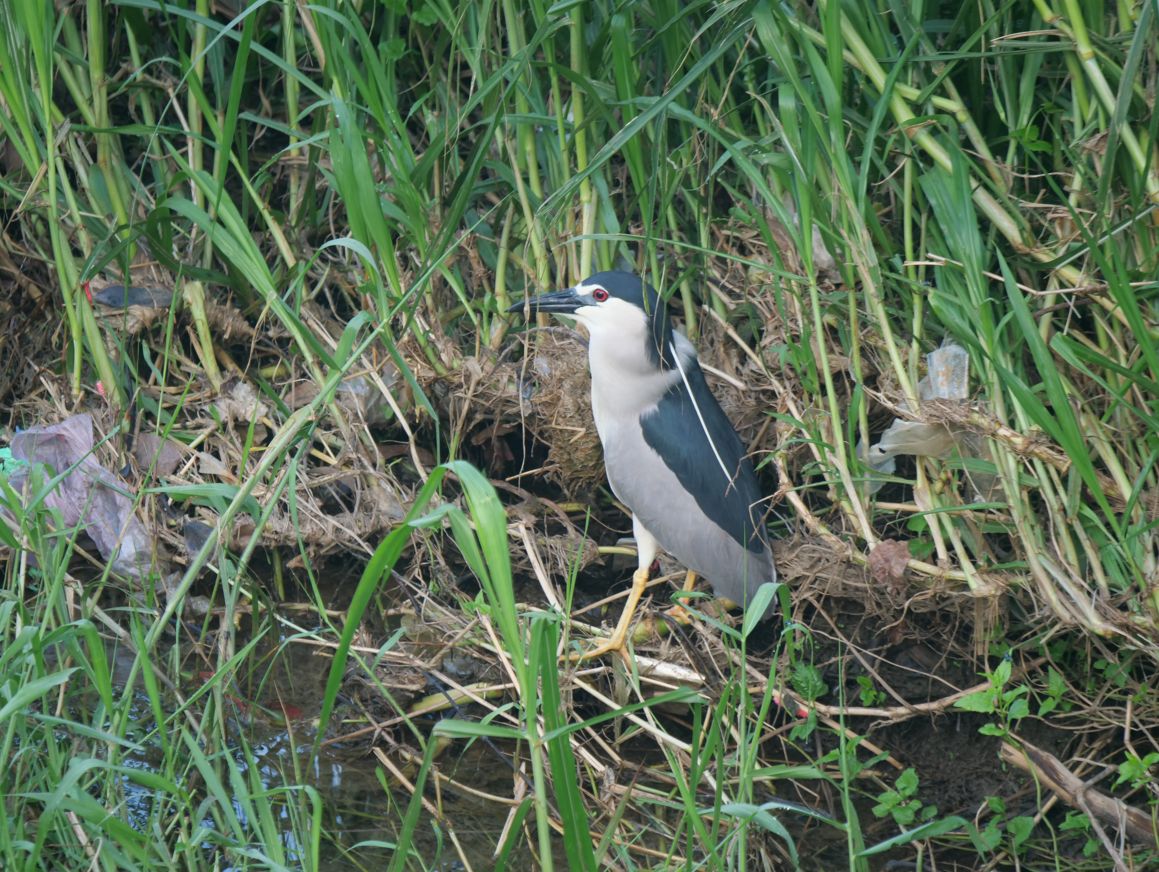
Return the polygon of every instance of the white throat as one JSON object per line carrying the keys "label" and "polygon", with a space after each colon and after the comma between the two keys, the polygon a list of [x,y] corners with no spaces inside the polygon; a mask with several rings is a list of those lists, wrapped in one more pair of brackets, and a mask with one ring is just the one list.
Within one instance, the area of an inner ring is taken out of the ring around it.
{"label": "white throat", "polygon": [[[650,318],[637,306],[614,297],[602,303],[577,309],[574,316],[589,332],[589,361],[592,378],[592,397],[593,413],[601,438],[606,440],[609,430],[619,422],[636,421],[642,413],[656,405],[670,388],[682,380],[678,369],[659,370],[648,352],[646,343],[653,342]],[[695,360],[695,350],[682,335],[674,334],[675,350],[684,361]]]}

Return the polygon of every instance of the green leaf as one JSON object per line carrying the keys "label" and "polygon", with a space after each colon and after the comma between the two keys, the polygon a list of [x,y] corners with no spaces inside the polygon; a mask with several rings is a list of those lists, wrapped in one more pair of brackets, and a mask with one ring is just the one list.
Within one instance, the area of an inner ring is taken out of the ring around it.
{"label": "green leaf", "polygon": [[528,737],[525,731],[493,724],[467,721],[456,718],[444,718],[437,723],[432,730],[432,735],[443,735],[456,738],[469,738],[488,737],[514,741],[520,740],[528,742]]}
{"label": "green leaf", "polygon": [[1136,788],[1153,780],[1150,774],[1150,770],[1159,760],[1159,753],[1153,751],[1142,758],[1128,752],[1126,760],[1119,765],[1119,777],[1115,783],[1115,787],[1128,780]]}
{"label": "green leaf", "polygon": [[797,855],[794,842],[788,831],[773,815],[769,814],[769,809],[777,807],[770,804],[759,806],[743,803],[728,803],[722,805],[720,809],[721,814],[733,818],[740,818],[746,821],[754,822],[764,829],[782,839],[785,843],[794,866],[797,864]]}
{"label": "green leaf", "polygon": [[690,705],[704,702],[703,698],[695,691],[685,688],[651,697],[642,702],[633,703],[585,720],[579,723],[573,723],[545,733],[542,739],[546,741],[555,739],[557,735],[571,734],[586,727],[590,728],[634,712],[659,705],[674,704]]}
{"label": "green leaf", "polygon": [[884,852],[898,846],[925,839],[937,837],[963,827],[971,826],[967,820],[957,816],[952,816],[942,820],[925,824],[914,829],[900,834],[861,851],[857,856],[862,857]]}
{"label": "green leaf", "polygon": [[1023,685],[1014,688],[1001,694],[1002,704],[1008,705],[1020,697],[1029,692],[1029,688]]}
{"label": "green leaf", "polygon": [[145,746],[75,721],[29,710],[28,716],[47,724],[59,727],[70,732],[85,736],[99,743],[113,743],[135,752],[141,752],[145,751]]}
{"label": "green leaf", "polygon": [[810,737],[817,726],[817,718],[815,710],[810,710],[808,716],[805,721],[794,726],[790,732],[790,739],[794,741],[805,741]]}
{"label": "green leaf", "polygon": [[1008,682],[1012,673],[1012,661],[1009,656],[1004,656],[993,674],[992,681],[993,685],[997,688],[1003,688]]}
{"label": "green leaf", "polygon": [[992,818],[987,824],[986,828],[982,832],[978,834],[978,841],[982,846],[982,851],[992,850],[1000,844],[1002,839],[1002,832],[998,827],[998,823],[996,819]]}
{"label": "green leaf", "polygon": [[[503,642],[511,652],[525,650],[526,644],[520,630],[515,599],[508,542],[506,513],[494,488],[482,473],[464,461],[455,461],[446,465],[446,469],[456,475],[462,485],[475,530],[471,531],[462,516],[453,512],[448,515],[457,542],[479,577],[498,623]],[[530,692],[524,657],[514,656],[513,667],[525,692]],[[487,566],[482,569],[482,561],[468,554],[479,547]],[[477,536],[478,546],[473,544]]]}
{"label": "green leaf", "polygon": [[437,9],[430,4],[426,4],[411,13],[411,19],[417,23],[427,26],[432,26],[439,21],[439,15]]}
{"label": "green leaf", "polygon": [[404,40],[399,38],[386,40],[383,46],[384,59],[389,63],[396,62],[404,56],[406,51],[406,44]]}
{"label": "green leaf", "polygon": [[811,664],[801,663],[795,667],[792,677],[792,683],[799,694],[808,702],[813,702],[822,696],[828,693],[829,689],[827,685],[823,680],[821,671],[815,666]]}
{"label": "green leaf", "polygon": [[[20,547],[9,525],[9,521],[6,515],[0,515],[0,542],[19,554]],[[4,507],[7,512],[13,504],[20,506],[19,498],[6,500],[0,495],[0,506]],[[0,494],[12,492],[7,484],[7,480],[0,473],[0,481],[2,485],[0,489]],[[21,518],[23,511],[18,514],[14,513],[17,519]],[[15,524],[19,525],[18,519]]]}
{"label": "green leaf", "polygon": [[[396,849],[392,856],[387,872],[402,872],[407,866],[407,862],[410,858],[412,840],[423,809],[422,801],[425,784],[430,768],[434,761],[437,743],[428,741],[420,769],[414,780],[415,788],[405,816],[399,828]],[[433,474],[430,480],[435,480]]]}
{"label": "green leaf", "polygon": [[363,311],[355,315],[345,327],[333,355],[337,369],[344,369],[347,365],[359,331],[363,325],[370,321],[370,315]]}
{"label": "green leaf", "polygon": [[1034,818],[1027,816],[1018,816],[1009,820],[1007,826],[1007,831],[1011,835],[1013,846],[1015,851],[1019,851],[1030,836],[1034,828],[1035,824]]}
{"label": "green leaf", "polygon": [[[761,621],[767,608],[779,591],[783,589],[787,595],[788,591],[787,586],[780,583],[772,583],[766,582],[759,587],[751,602],[746,608],[741,632],[743,637],[747,638],[752,631]],[[789,614],[786,610],[784,614]]]}
{"label": "green leaf", "polygon": [[864,676],[858,675],[856,679],[860,687],[860,698],[862,705],[867,707],[872,706],[877,702],[880,697],[879,693],[876,689],[873,679],[868,676]]}
{"label": "green leaf", "polygon": [[812,766],[779,765],[770,767],[764,767],[753,771],[753,778],[794,779],[828,779],[829,777],[822,769]]}
{"label": "green leaf", "polygon": [[[214,498],[230,502],[242,491],[239,486],[222,483],[209,483],[207,484],[171,485],[154,488],[142,488],[141,493],[164,493],[177,503],[186,499],[193,499],[203,505],[213,507],[213,503],[208,501]],[[241,506],[257,521],[262,513],[261,507],[253,496],[247,496]]]}
{"label": "green leaf", "polygon": [[546,731],[553,736],[545,741],[551,766],[556,803],[564,829],[564,842],[570,868],[586,872],[597,872],[589,830],[589,822],[576,774],[576,761],[571,746],[569,736],[560,732],[568,725],[558,681],[559,676],[556,655],[558,644],[557,624],[555,618],[537,617],[532,624],[533,669],[537,672],[542,695],[541,704]]}
{"label": "green leaf", "polygon": [[1061,831],[1088,831],[1091,827],[1091,823],[1088,817],[1084,813],[1077,811],[1069,811],[1066,820],[1058,826]]}
{"label": "green leaf", "polygon": [[907,797],[911,796],[917,792],[919,785],[919,780],[914,768],[910,767],[905,770],[895,781],[895,788],[902,796]]}
{"label": "green leaf", "polygon": [[532,807],[533,797],[527,796],[519,806],[512,820],[512,825],[509,829],[507,838],[500,848],[496,855],[496,860],[494,872],[505,872],[510,855],[513,849],[522,837],[522,825]]}
{"label": "green leaf", "polygon": [[53,688],[65,683],[78,668],[74,667],[69,669],[34,679],[20,685],[0,710],[0,724],[4,724],[17,712],[22,711]]}
{"label": "green leaf", "polygon": [[955,707],[968,711],[984,713],[991,713],[995,712],[996,694],[993,690],[984,690],[970,694],[955,702]]}
{"label": "green leaf", "polygon": [[913,801],[908,803],[894,807],[891,811],[893,817],[896,823],[901,826],[908,826],[913,823],[919,803]]}

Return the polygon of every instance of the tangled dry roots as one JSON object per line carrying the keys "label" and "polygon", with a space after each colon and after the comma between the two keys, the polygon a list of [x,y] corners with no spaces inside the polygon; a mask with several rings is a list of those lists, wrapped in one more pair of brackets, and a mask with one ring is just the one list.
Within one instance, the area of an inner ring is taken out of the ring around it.
{"label": "tangled dry roots", "polygon": [[498,363],[466,357],[461,367],[438,377],[409,338],[400,343],[400,349],[425,394],[437,399],[441,415],[477,445],[522,428],[548,448],[548,460],[543,472],[570,493],[582,490],[604,480],[603,456],[590,405],[590,380],[586,345],[578,334],[564,328],[546,328],[532,333],[523,360],[509,361],[501,354]]}
{"label": "tangled dry roots", "polygon": [[541,336],[529,357],[523,383],[533,378],[536,385],[529,402],[539,428],[537,434],[549,447],[548,464],[554,468],[550,474],[565,488],[588,487],[604,478],[603,455],[591,408],[587,349],[577,337],[552,332]]}

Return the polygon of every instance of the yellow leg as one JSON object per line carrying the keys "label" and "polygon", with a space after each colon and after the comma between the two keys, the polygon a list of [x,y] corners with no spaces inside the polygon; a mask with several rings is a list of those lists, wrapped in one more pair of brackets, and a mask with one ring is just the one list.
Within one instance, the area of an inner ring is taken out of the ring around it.
{"label": "yellow leg", "polygon": [[[691,622],[691,617],[681,604],[676,604],[665,612],[666,615],[679,623],[686,625]],[[694,589],[697,579],[697,575],[693,570],[688,570],[682,590],[684,592],[690,592]]]}
{"label": "yellow leg", "polygon": [[619,621],[610,639],[595,648],[584,653],[577,658],[580,661],[597,657],[612,651],[619,651],[622,655],[626,653],[625,642],[638,602],[646,587],[649,577],[649,567],[637,569],[633,577],[633,586],[626,603]]}

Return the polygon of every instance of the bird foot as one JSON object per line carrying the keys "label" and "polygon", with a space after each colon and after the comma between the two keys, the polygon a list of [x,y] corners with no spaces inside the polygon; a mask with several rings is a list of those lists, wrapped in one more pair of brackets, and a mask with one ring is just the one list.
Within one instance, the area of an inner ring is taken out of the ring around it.
{"label": "bird foot", "polygon": [[617,645],[615,640],[610,640],[601,644],[594,648],[577,655],[573,654],[569,659],[573,660],[577,663],[600,657],[606,654],[613,653],[619,654],[626,662],[630,659],[627,646],[622,639]]}
{"label": "bird foot", "polygon": [[627,638],[637,604],[646,587],[649,576],[649,568],[642,568],[635,572],[633,578],[633,586],[620,619],[610,639],[590,650],[577,655],[572,655],[572,659],[580,662],[617,651],[627,662],[628,656]]}
{"label": "bird foot", "polygon": [[[669,609],[665,611],[665,615],[683,626],[691,625],[692,617],[679,601]],[[694,571],[689,570],[686,575],[685,581],[682,588],[682,592],[691,592],[695,587],[697,579],[697,575]]]}

